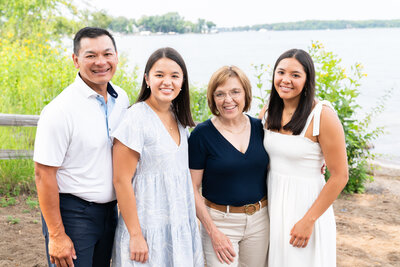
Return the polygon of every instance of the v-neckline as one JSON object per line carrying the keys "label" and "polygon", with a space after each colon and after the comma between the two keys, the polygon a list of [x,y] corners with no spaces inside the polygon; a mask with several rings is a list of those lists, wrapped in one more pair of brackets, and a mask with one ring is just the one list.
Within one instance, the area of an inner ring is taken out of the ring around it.
{"label": "v-neckline", "polygon": [[166,133],[169,137],[173,144],[178,148],[181,146],[182,142],[182,138],[180,126],[179,122],[177,121],[178,130],[179,134],[179,144],[177,144],[172,136],[169,132],[168,130],[163,123],[160,118],[154,110],[144,101],[143,102],[147,107],[147,108],[151,110],[152,113],[157,119]]}
{"label": "v-neckline", "polygon": [[242,152],[239,150],[228,140],[221,134],[212,122],[210,118],[209,120],[210,125],[211,124],[213,128],[222,139],[232,148],[243,156],[247,155],[250,149],[252,136],[253,134],[253,127],[251,119],[248,115],[245,115],[249,118],[250,126],[250,136],[249,140],[248,145],[245,152]]}

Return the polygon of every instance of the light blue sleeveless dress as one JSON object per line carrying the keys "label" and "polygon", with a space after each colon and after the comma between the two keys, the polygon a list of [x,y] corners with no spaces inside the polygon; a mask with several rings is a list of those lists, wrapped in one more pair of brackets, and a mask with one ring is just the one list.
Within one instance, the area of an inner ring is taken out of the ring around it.
{"label": "light blue sleeveless dress", "polygon": [[120,214],[116,231],[113,251],[112,266],[124,267],[128,266],[169,267],[204,267],[203,255],[200,235],[196,217],[192,183],[188,165],[188,131],[179,124],[180,140],[179,147],[174,141],[154,111],[144,102],[139,102],[128,109],[125,117],[113,135],[117,139],[130,148],[138,152],[140,157],[132,183],[136,199],[137,210],[141,229],[149,249],[149,261],[144,264],[129,260],[129,243],[130,237],[123,219]]}

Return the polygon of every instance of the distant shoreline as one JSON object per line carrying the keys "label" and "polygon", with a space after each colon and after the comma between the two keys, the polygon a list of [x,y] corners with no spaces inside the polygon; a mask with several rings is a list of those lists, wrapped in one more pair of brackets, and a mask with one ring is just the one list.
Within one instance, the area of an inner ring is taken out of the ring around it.
{"label": "distant shoreline", "polygon": [[212,34],[226,33],[247,32],[270,32],[291,31],[332,31],[339,30],[337,31],[344,30],[355,30],[382,29],[400,29],[400,25],[397,27],[382,27],[360,28],[356,28],[334,29],[312,29],[306,30],[308,29],[288,30],[253,30],[221,31],[206,33],[172,33],[174,34],[168,33],[159,33],[161,32],[153,33],[148,33],[146,30],[146,33],[140,32],[132,33],[128,33],[112,32],[114,36],[159,36],[180,35],[187,35],[191,34],[198,35],[209,34],[214,35]]}
{"label": "distant shoreline", "polygon": [[311,20],[291,22],[278,23],[266,24],[260,24],[249,26],[228,27],[224,27],[216,28],[220,31],[231,31],[254,30],[261,30],[261,29],[277,31],[294,30],[323,30],[346,29],[353,29],[376,28],[396,28],[400,27],[400,19],[395,20],[332,20]]}
{"label": "distant shoreline", "polygon": [[167,32],[152,32],[147,29],[139,30],[139,28],[132,32],[128,33],[116,31],[112,33],[123,35],[137,35],[144,36],[167,35],[197,34],[214,34],[226,32],[258,31],[294,31],[317,30],[333,30],[356,29],[392,28],[400,28],[400,19],[396,20],[359,20],[355,21],[349,20],[311,20],[292,22],[288,22],[267,24],[263,24],[229,27],[219,27],[215,26],[209,29],[205,29],[199,32],[188,32],[180,33],[171,31]]}

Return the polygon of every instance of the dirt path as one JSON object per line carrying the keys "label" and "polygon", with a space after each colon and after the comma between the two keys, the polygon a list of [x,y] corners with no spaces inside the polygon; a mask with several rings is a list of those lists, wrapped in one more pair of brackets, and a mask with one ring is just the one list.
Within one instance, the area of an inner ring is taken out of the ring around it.
{"label": "dirt path", "polygon": [[380,177],[376,177],[375,181],[367,187],[366,194],[360,195],[346,195],[342,196],[336,201],[334,205],[337,228],[337,260],[338,266],[347,266],[351,267],[360,266],[380,266],[384,267],[395,266],[400,266],[400,180],[391,179]]}
{"label": "dirt path", "polygon": [[[337,267],[380,266],[385,267],[400,266],[400,177],[394,178],[376,177],[374,182],[367,187],[366,195],[342,195],[334,204],[337,227]],[[40,213],[38,208],[34,207],[35,201],[27,201],[26,197],[19,197],[15,205],[0,208],[0,267],[6,267],[10,266],[39,267],[46,266],[44,240],[41,231]]]}

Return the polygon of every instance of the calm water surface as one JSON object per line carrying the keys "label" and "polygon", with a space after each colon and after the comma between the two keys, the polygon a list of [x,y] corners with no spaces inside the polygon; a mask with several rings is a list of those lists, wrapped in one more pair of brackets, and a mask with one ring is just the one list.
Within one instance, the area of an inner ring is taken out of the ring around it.
{"label": "calm water surface", "polygon": [[[400,113],[398,108],[400,104],[400,29],[394,29],[359,29],[312,31],[286,31],[222,33],[210,35],[189,34],[181,35],[143,36],[122,36],[116,37],[119,52],[126,55],[131,66],[138,65],[142,76],[145,63],[151,53],[161,47],[169,46],[178,50],[185,59],[188,68],[191,84],[206,85],[212,73],[223,65],[236,65],[247,73],[252,82],[253,88],[255,88],[255,81],[253,68],[251,64],[263,64],[273,66],[278,56],[285,51],[292,48],[299,48],[307,50],[312,40],[321,42],[328,51],[332,51],[342,59],[342,65],[348,69],[355,63],[362,63],[368,76],[362,81],[361,94],[356,100],[362,107],[357,116],[362,117],[370,108],[376,105],[377,98],[382,95],[386,89],[393,88],[393,93],[389,101],[387,101],[385,111],[372,122],[374,126],[385,126],[387,133],[375,142],[375,152],[385,154],[385,157],[394,163],[400,164]],[[257,113],[257,107],[253,103],[252,113]]]}

